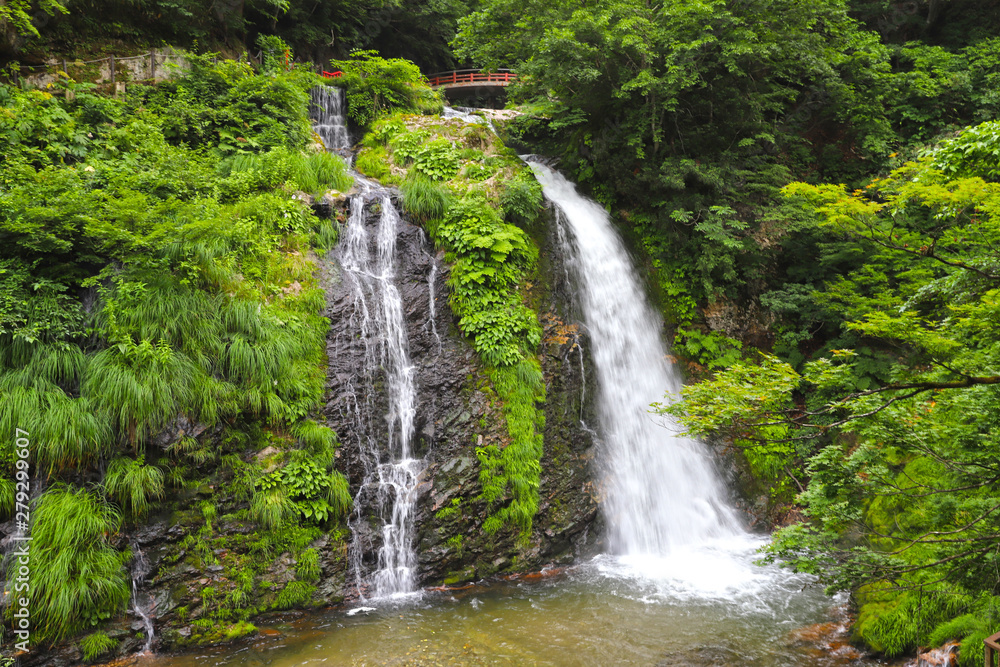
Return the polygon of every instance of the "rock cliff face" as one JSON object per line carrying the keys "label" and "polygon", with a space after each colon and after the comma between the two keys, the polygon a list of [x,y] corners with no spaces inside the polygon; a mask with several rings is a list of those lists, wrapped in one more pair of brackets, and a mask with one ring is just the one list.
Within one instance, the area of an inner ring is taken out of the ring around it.
{"label": "rock cliff face", "polygon": [[[527,296],[540,315],[544,333],[540,356],[546,384],[545,421],[539,509],[530,536],[523,540],[511,529],[488,536],[482,524],[490,509],[480,498],[478,447],[494,444],[502,447],[508,437],[499,402],[471,346],[458,331],[448,301],[449,268],[435,251],[421,228],[404,220],[396,239],[396,285],[403,301],[405,328],[417,392],[414,451],[427,463],[420,479],[415,520],[418,586],[438,586],[478,580],[492,575],[536,571],[550,564],[565,564],[597,550],[600,531],[596,489],[591,476],[595,422],[588,343],[582,326],[577,322],[565,270],[545,231],[539,231],[541,259]],[[252,622],[306,612],[289,610],[281,595],[297,584],[295,549],[311,548],[318,552],[321,575],[308,595],[290,605],[302,609],[335,604],[358,594],[348,556],[352,535],[341,525],[298,547],[263,547],[258,528],[240,513],[247,503],[231,493],[232,474],[218,457],[197,466],[202,482],[172,492],[162,511],[122,534],[120,547],[143,551],[149,573],[135,581],[155,626],[155,652],[229,640],[253,631],[253,625],[219,616],[219,610],[233,598],[243,575],[252,568]],[[357,383],[363,347],[352,324],[350,295],[334,251],[319,260],[330,322],[326,401],[316,418],[336,430],[342,443],[334,465],[348,476],[354,493],[364,474],[354,411],[365,404],[376,439],[385,444],[387,402],[383,377],[377,374],[369,387]],[[157,453],[186,437],[202,448],[266,462],[277,448],[232,441],[232,434],[181,419],[155,441]],[[135,654],[144,644],[142,623],[131,602],[129,611],[102,628],[118,644],[117,655]],[[78,665],[84,656],[76,642],[25,655],[23,665]],[[365,549],[359,566],[371,572],[380,542],[377,518],[362,511]],[[368,202],[364,217],[373,234],[379,217],[378,201]],[[346,201],[323,202],[332,218],[346,219]]]}
{"label": "rock cliff face", "polygon": [[[415,544],[418,557],[417,581],[422,586],[458,583],[505,572],[528,571],[551,563],[568,562],[593,542],[598,531],[590,530],[597,516],[596,494],[590,479],[591,435],[582,423],[592,412],[584,381],[589,360],[579,327],[572,323],[563,272],[545,247],[542,268],[532,296],[542,314],[545,335],[542,358],[547,390],[540,507],[530,539],[519,541],[512,530],[488,536],[481,527],[490,509],[480,499],[478,448],[492,444],[504,447],[506,428],[497,399],[473,349],[457,330],[448,301],[448,267],[435,252],[421,229],[405,220],[396,239],[396,286],[402,298],[409,351],[417,389],[414,450],[426,463],[418,488]],[[364,474],[361,458],[362,434],[355,432],[360,403],[374,414],[365,420],[383,445],[388,440],[386,421],[380,418],[388,409],[383,378],[376,377],[372,387],[358,387],[355,376],[365,353],[358,340],[349,285],[342,278],[335,254],[324,269],[331,329],[328,340],[328,400],[322,412],[325,423],[341,434],[341,468],[356,489]],[[363,569],[373,568],[380,541],[377,516],[367,515],[367,526],[354,524],[355,530],[366,530]],[[377,203],[369,203],[365,221],[374,236],[378,218]]]}

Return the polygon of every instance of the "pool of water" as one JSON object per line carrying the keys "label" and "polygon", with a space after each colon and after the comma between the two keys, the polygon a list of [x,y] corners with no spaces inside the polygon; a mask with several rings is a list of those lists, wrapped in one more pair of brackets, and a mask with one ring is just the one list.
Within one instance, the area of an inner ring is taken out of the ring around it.
{"label": "pool of water", "polygon": [[399,598],[365,602],[312,614],[264,628],[262,635],[233,645],[177,656],[142,657],[140,664],[150,667],[178,667],[191,664],[223,666],[488,665],[541,665],[545,666],[618,665],[694,666],[729,665],[772,667],[872,665],[843,642],[829,639],[843,623],[836,619],[836,608],[844,602],[827,596],[807,577],[753,564],[759,540],[749,537],[743,540],[697,546],[665,558],[623,558],[604,556],[572,567],[455,590],[424,591]]}

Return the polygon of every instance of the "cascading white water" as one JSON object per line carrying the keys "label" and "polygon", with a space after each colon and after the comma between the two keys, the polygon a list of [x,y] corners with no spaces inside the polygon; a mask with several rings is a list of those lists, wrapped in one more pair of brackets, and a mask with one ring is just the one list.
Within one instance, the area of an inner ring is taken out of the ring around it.
{"label": "cascading white water", "polygon": [[154,624],[149,614],[151,605],[148,595],[139,590],[140,585],[149,573],[149,564],[137,542],[131,545],[133,556],[131,571],[132,595],[132,609],[141,621],[145,635],[145,642],[140,654],[149,654],[155,634]]}
{"label": "cascading white water", "polygon": [[442,115],[444,119],[458,119],[468,124],[481,125],[486,125],[495,135],[497,131],[491,119],[482,115],[478,115],[473,112],[482,110],[468,107],[453,107],[445,106]]}
{"label": "cascading white water", "polygon": [[428,275],[429,309],[428,325],[437,343],[437,354],[440,355],[443,350],[443,344],[436,326],[435,281],[437,273],[437,262],[431,264],[431,269]]}
{"label": "cascading white water", "polygon": [[599,458],[606,496],[605,508],[611,549],[617,554],[665,556],[678,547],[745,535],[734,512],[726,503],[723,489],[702,444],[681,435],[677,424],[650,415],[650,403],[663,400],[664,392],[678,392],[682,381],[669,361],[660,333],[660,321],[648,303],[627,252],[604,208],[578,194],[571,182],[542,164],[530,163],[547,197],[557,206],[558,223],[568,229],[563,250],[578,288],[581,306],[590,337],[597,379],[603,450]]}
{"label": "cascading white water", "polygon": [[[364,520],[363,512],[373,508],[382,524],[377,571],[369,578],[374,598],[382,598],[414,591],[416,557],[413,544],[417,482],[425,464],[412,456],[416,394],[414,367],[410,363],[402,300],[393,280],[395,276],[395,241],[401,220],[387,193],[371,192],[376,186],[367,186],[367,191],[351,199],[351,212],[340,248],[340,263],[346,278],[352,284],[354,307],[351,325],[365,344],[365,367],[360,372],[364,392],[370,391],[376,377],[382,373],[388,400],[388,410],[385,417],[388,442],[381,448],[377,429],[365,419],[366,410],[357,409],[358,431],[364,434],[361,451],[366,475],[355,499],[354,529]],[[357,542],[363,531],[355,530],[355,542],[352,546],[352,566],[363,598],[366,579],[360,562],[365,546]],[[365,225],[366,200],[377,200],[380,208],[378,229],[373,240]]]}
{"label": "cascading white water", "polygon": [[325,85],[314,87],[310,93],[311,104],[310,113],[316,133],[320,136],[328,150],[337,151],[349,149],[351,144],[348,130],[346,126],[346,107],[343,89]]}

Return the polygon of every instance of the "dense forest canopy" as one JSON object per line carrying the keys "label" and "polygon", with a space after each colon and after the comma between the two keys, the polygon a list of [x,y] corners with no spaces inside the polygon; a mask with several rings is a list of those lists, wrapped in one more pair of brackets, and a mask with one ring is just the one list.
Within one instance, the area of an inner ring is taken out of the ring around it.
{"label": "dense forest canopy", "polygon": [[[560,157],[562,169],[611,211],[639,253],[693,380],[680,403],[656,407],[676,414],[696,433],[722,440],[742,455],[776,508],[800,508],[806,519],[781,529],[765,557],[817,575],[833,590],[852,590],[859,609],[855,636],[890,657],[954,639],[962,642],[961,665],[980,664],[982,638],[1000,629],[1000,339],[997,335],[1000,256],[1000,0],[563,0],[355,0],[345,2],[175,0],[45,2],[0,4],[8,61],[169,43],[200,50],[253,48],[275,35],[306,59],[344,68],[353,121],[373,131],[357,161],[363,172],[391,179],[389,153],[455,166],[459,157],[386,117],[394,94],[420,87],[416,66],[354,51],[411,59],[425,73],[464,64],[517,71],[508,99],[523,113],[501,129],[509,142]],[[305,92],[316,80],[304,71],[254,73],[232,61],[217,68],[193,55],[191,74],[113,100],[70,82],[71,96],[0,87],[0,135],[5,143],[0,182],[0,392],[5,397],[4,429],[23,423],[52,436],[37,462],[61,482],[40,503],[37,544],[89,565],[87,582],[77,578],[67,557],[42,572],[59,594],[44,602],[45,638],[65,638],[116,610],[126,595],[122,553],[106,541],[124,522],[137,521],[175,475],[221,453],[177,447],[164,462],[144,459],[144,445],[181,411],[233,430],[230,439],[265,437],[243,422],[266,419],[304,449],[265,483],[229,458],[233,496],[242,494],[272,543],[296,541],[291,519],[340,516],[348,503],[343,479],[324,464],[335,436],[305,418],[321,391],[319,338],[292,325],[316,323],[316,289],[295,254],[332,243],[333,236],[287,194],[349,184],[341,162],[302,151],[309,139]],[[461,262],[474,255],[459,233],[461,220],[477,220],[514,259],[490,267],[498,284],[459,295],[463,329],[492,363],[520,415],[525,470],[492,479],[494,492],[524,486],[502,518],[524,528],[537,508],[535,405],[542,393],[534,358],[538,324],[524,313],[515,287],[534,260],[520,233],[477,199],[448,218],[449,192],[414,165],[401,184],[416,217],[445,220],[433,236]],[[74,470],[100,460],[111,461],[100,492],[72,486]],[[513,181],[507,211],[527,217],[538,193]],[[511,306],[509,322],[478,323],[479,305],[491,300]],[[0,511],[11,512],[13,491],[7,474],[0,481]],[[427,90],[401,106],[428,111],[438,102]],[[195,326],[170,325],[181,306],[199,315]],[[55,582],[68,579],[91,592],[76,600]],[[68,515],[73,540],[45,524]],[[518,399],[516,369],[532,381]],[[484,455],[483,464],[501,469],[499,451]],[[307,286],[300,294],[283,291],[291,279]]]}
{"label": "dense forest canopy", "polygon": [[[696,1],[665,3],[614,0],[580,3],[492,0],[461,21],[456,53],[486,66],[513,65],[522,76],[512,95],[528,112],[512,130],[561,154],[564,167],[614,211],[645,252],[678,333],[677,348],[712,378],[685,390],[685,403],[659,408],[679,414],[696,434],[723,434],[742,451],[775,500],[798,498],[808,519],[780,532],[768,556],[819,576],[834,589],[854,589],[861,610],[855,633],[868,644],[891,655],[951,639],[963,640],[962,664],[978,664],[983,637],[999,628],[1000,497],[995,410],[999,360],[993,335],[998,274],[995,244],[1000,148],[997,87],[1000,65],[998,3],[801,1],[751,2]],[[712,311],[729,312],[729,318],[712,323]]]}
{"label": "dense forest canopy", "polygon": [[54,51],[65,57],[85,56],[99,50],[111,52],[165,44],[197,50],[258,51],[258,36],[278,36],[291,45],[302,58],[323,62],[333,57],[345,57],[353,50],[375,48],[385,57],[407,57],[429,72],[447,69],[457,64],[448,43],[454,35],[458,18],[469,13],[470,3],[465,0],[350,0],[346,2],[324,2],[313,0],[220,0],[209,3],[199,0],[77,0],[61,3],[56,0],[44,0],[36,4],[22,1],[0,4],[0,17],[10,28],[0,44],[0,54],[30,63]]}

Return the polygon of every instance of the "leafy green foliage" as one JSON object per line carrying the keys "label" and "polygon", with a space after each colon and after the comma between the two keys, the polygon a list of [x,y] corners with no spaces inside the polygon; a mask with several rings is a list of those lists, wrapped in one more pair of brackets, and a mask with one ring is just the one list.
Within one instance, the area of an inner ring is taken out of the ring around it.
{"label": "leafy green foliage", "polygon": [[509,222],[523,228],[531,225],[537,220],[543,208],[544,202],[541,186],[537,180],[527,171],[522,170],[515,177],[506,182],[500,198],[500,205],[504,218]]}
{"label": "leafy green foliage", "polygon": [[381,117],[397,110],[418,110],[422,108],[433,109],[437,96],[425,83],[418,67],[408,60],[396,58],[386,59],[378,56],[376,51],[353,51],[349,60],[332,60],[332,66],[343,73],[337,84],[345,86],[350,118],[360,125],[367,125]]}
{"label": "leafy green foliage", "polygon": [[384,126],[384,130],[388,133],[388,144],[392,150],[393,161],[399,166],[403,167],[407,166],[415,159],[423,144],[430,136],[430,132],[424,129],[409,131],[393,131],[395,126]]}
{"label": "leafy green foliage", "polygon": [[270,528],[276,527],[296,514],[306,520],[322,523],[345,516],[349,512],[352,502],[346,479],[337,471],[328,472],[312,458],[299,461],[293,461],[281,469],[258,480],[250,512],[259,523]]}
{"label": "leafy green foliage", "polygon": [[[839,318],[844,329],[883,353],[879,371],[873,368],[873,355],[864,348],[839,350],[801,363],[800,370],[775,357],[761,354],[757,363],[737,362],[709,381],[683,390],[687,402],[664,408],[681,416],[695,433],[723,432],[746,449],[751,463],[800,469],[809,482],[799,497],[809,522],[779,530],[766,558],[819,576],[832,590],[855,589],[861,607],[855,631],[870,646],[889,655],[900,655],[945,637],[963,640],[962,663],[971,665],[982,647],[968,639],[997,631],[995,577],[999,498],[996,489],[1000,440],[997,436],[998,344],[995,325],[1000,261],[997,252],[1000,187],[992,178],[994,131],[990,124],[967,129],[924,157],[850,192],[844,186],[795,183],[786,187],[787,196],[813,215],[812,226],[841,238],[840,247],[865,255],[865,262],[817,287],[809,296]],[[780,298],[798,298],[790,288]]]}
{"label": "leafy green foliage", "polygon": [[68,13],[67,7],[56,0],[40,0],[35,8],[30,0],[9,0],[0,6],[0,24],[9,24],[19,36],[38,36],[39,32],[33,23],[33,15],[38,9],[50,16],[60,13]]}
{"label": "leafy green foliage", "polygon": [[[122,99],[103,98],[82,87],[64,97],[0,86],[0,141],[4,142],[0,214],[0,375],[0,428],[28,430],[34,467],[52,481],[32,512],[32,640],[55,641],[92,629],[120,612],[131,594],[125,566],[130,556],[111,547],[124,515],[135,521],[160,508],[166,482],[179,488],[206,474],[217,474],[231,496],[215,496],[198,507],[203,524],[187,550],[201,566],[221,561],[211,544],[231,515],[249,512],[274,528],[265,549],[277,549],[300,539],[293,522],[305,516],[312,523],[342,517],[351,503],[344,478],[326,469],[337,440],[332,430],[305,419],[323,393],[326,321],[319,314],[325,305],[309,257],[313,244],[330,246],[336,237],[336,223],[318,220],[295,193],[349,188],[352,182],[340,157],[304,151],[310,136],[307,92],[317,78],[301,70],[259,76],[240,64],[194,57],[191,72],[154,88],[134,84]],[[265,424],[280,435],[286,454],[277,484],[265,490],[266,473],[240,458]],[[197,439],[186,434],[169,443],[156,465],[146,464],[150,443],[187,421],[213,427]],[[0,451],[0,511],[12,510],[13,444],[9,439]],[[102,494],[64,485],[90,478],[106,463]],[[90,652],[102,651],[101,637],[92,634]]]}
{"label": "leafy green foliage", "polygon": [[434,180],[448,181],[458,173],[460,166],[459,159],[452,143],[446,139],[440,138],[423,144],[413,156],[413,166],[414,170]]}
{"label": "leafy green foliage", "polygon": [[515,290],[519,280],[537,259],[537,250],[523,231],[502,221],[498,213],[483,197],[472,194],[452,205],[435,231],[435,239],[449,251],[455,259],[450,280],[453,290],[450,300],[454,313],[460,317],[459,325],[466,334],[473,337],[476,350],[487,363],[497,366],[515,365],[521,358],[521,348],[533,349],[539,344],[541,335],[535,314],[521,303]]}

